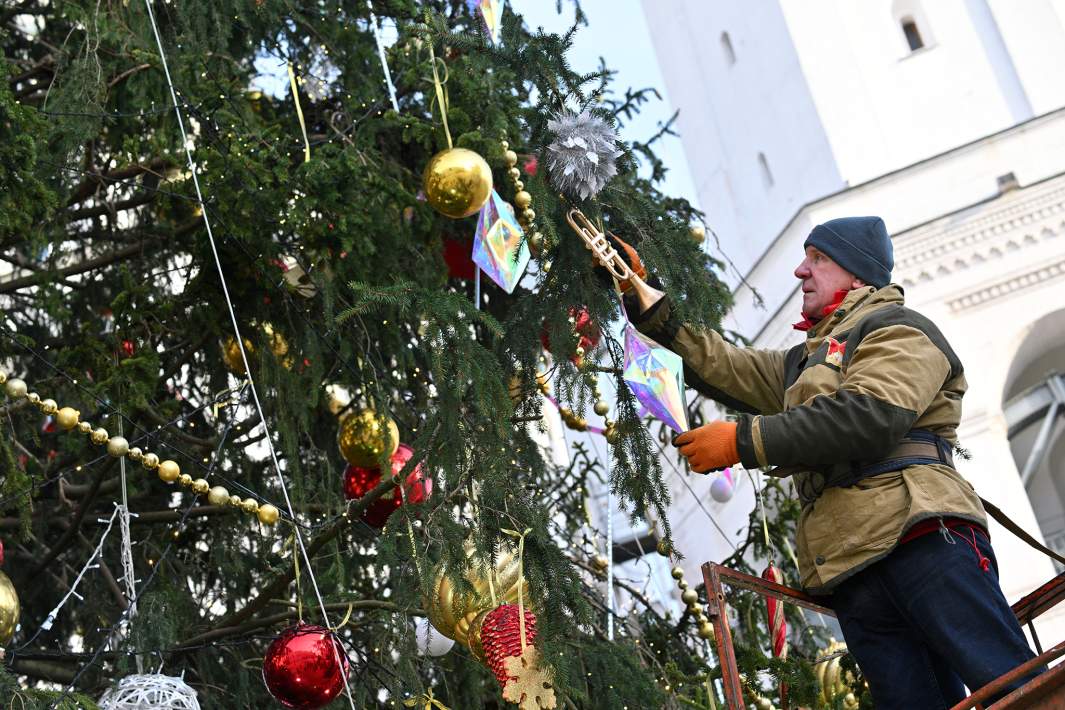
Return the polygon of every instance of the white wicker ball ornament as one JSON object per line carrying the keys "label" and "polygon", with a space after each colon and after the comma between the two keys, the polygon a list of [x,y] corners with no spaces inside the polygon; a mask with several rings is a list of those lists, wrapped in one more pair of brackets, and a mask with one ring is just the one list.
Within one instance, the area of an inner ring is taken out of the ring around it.
{"label": "white wicker ball ornament", "polygon": [[100,699],[98,703],[102,710],[200,710],[196,692],[183,682],[182,678],[158,674],[130,675],[120,680],[118,686],[107,691]]}

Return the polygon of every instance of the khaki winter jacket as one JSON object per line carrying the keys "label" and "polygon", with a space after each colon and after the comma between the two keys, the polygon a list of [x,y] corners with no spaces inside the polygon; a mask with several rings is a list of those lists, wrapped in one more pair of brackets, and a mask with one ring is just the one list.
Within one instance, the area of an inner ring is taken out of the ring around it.
{"label": "khaki winter jacket", "polygon": [[672,319],[667,297],[633,321],[640,330],[683,357],[687,384],[739,413],[738,448],[744,467],[779,467],[769,473],[791,477],[804,506],[797,528],[797,554],[803,586],[812,594],[825,594],[851,575],[889,554],[906,531],[922,520],[944,516],[972,520],[987,529],[986,515],[972,485],[947,465],[914,465],[899,471],[865,478],[851,487],[825,487],[825,476],[834,465],[883,459],[911,429],[927,429],[954,444],[966,385],[961,363],[933,322],[904,306],[903,288],[892,284],[880,289],[866,287],[849,292],[835,311],[808,331],[806,342],[784,352],[734,347],[712,331],[695,331]]}

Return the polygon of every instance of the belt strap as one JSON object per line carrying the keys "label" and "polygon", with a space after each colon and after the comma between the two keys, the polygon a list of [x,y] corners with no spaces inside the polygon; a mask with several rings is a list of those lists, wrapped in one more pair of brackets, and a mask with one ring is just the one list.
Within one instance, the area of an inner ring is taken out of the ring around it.
{"label": "belt strap", "polygon": [[929,430],[916,429],[910,431],[886,457],[873,461],[860,462],[856,461],[843,463],[832,468],[828,473],[826,487],[844,487],[851,486],[868,477],[899,470],[916,465],[941,464],[954,467],[952,444]]}
{"label": "belt strap", "polygon": [[1065,565],[1065,557],[1042,544],[1011,519],[999,508],[982,497],[979,498],[986,512],[1008,530],[1035,549],[1040,551],[1057,561]]}

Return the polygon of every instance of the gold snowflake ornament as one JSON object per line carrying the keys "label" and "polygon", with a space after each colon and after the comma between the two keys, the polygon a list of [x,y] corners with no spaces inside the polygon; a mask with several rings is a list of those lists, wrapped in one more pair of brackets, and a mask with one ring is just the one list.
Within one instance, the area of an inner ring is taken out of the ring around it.
{"label": "gold snowflake ornament", "polygon": [[513,656],[505,660],[505,671],[510,678],[504,686],[502,695],[504,699],[519,706],[520,710],[547,710],[557,707],[551,676],[548,670],[538,667],[538,652],[534,646],[528,645],[520,656]]}

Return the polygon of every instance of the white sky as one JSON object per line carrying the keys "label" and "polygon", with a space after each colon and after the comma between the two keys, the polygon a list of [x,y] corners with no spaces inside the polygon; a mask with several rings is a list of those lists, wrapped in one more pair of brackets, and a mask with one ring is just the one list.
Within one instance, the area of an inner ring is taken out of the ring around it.
{"label": "white sky", "polygon": [[[640,0],[581,0],[581,6],[589,22],[578,30],[569,59],[574,70],[584,72],[597,70],[601,56],[607,67],[616,71],[613,87],[616,95],[623,96],[626,88],[639,89],[654,86],[662,96],[662,101],[651,98],[639,115],[622,129],[622,137],[628,140],[645,140],[658,131],[659,125],[667,121],[673,112],[648,31]],[[679,137],[666,136],[653,146],[668,170],[662,190],[667,194],[688,199],[697,208],[696,192]],[[556,0],[513,0],[507,4],[524,17],[531,28],[543,27],[546,31],[561,34],[572,25],[574,12],[572,2],[563,0],[562,14],[556,13]]]}
{"label": "white sky", "polygon": [[[622,129],[622,137],[628,140],[645,140],[655,134],[672,113],[664,83],[646,26],[640,0],[581,0],[589,25],[579,28],[569,59],[572,67],[578,72],[591,72],[598,68],[601,56],[609,68],[616,71],[613,89],[616,96],[623,96],[626,89],[656,88],[663,97],[660,101],[652,96],[641,112]],[[668,169],[662,189],[667,195],[686,198],[697,207],[696,193],[679,138],[666,135],[655,144],[655,150]],[[571,0],[563,0],[562,14],[556,12],[556,0],[510,0],[504,12],[514,8],[532,28],[542,27],[549,32],[562,34],[572,25],[574,12]],[[284,64],[272,57],[262,56],[255,64],[260,73],[253,83],[262,90],[277,96],[287,95],[288,79]],[[395,41],[395,28],[386,20],[383,30],[383,40],[386,47]]]}

